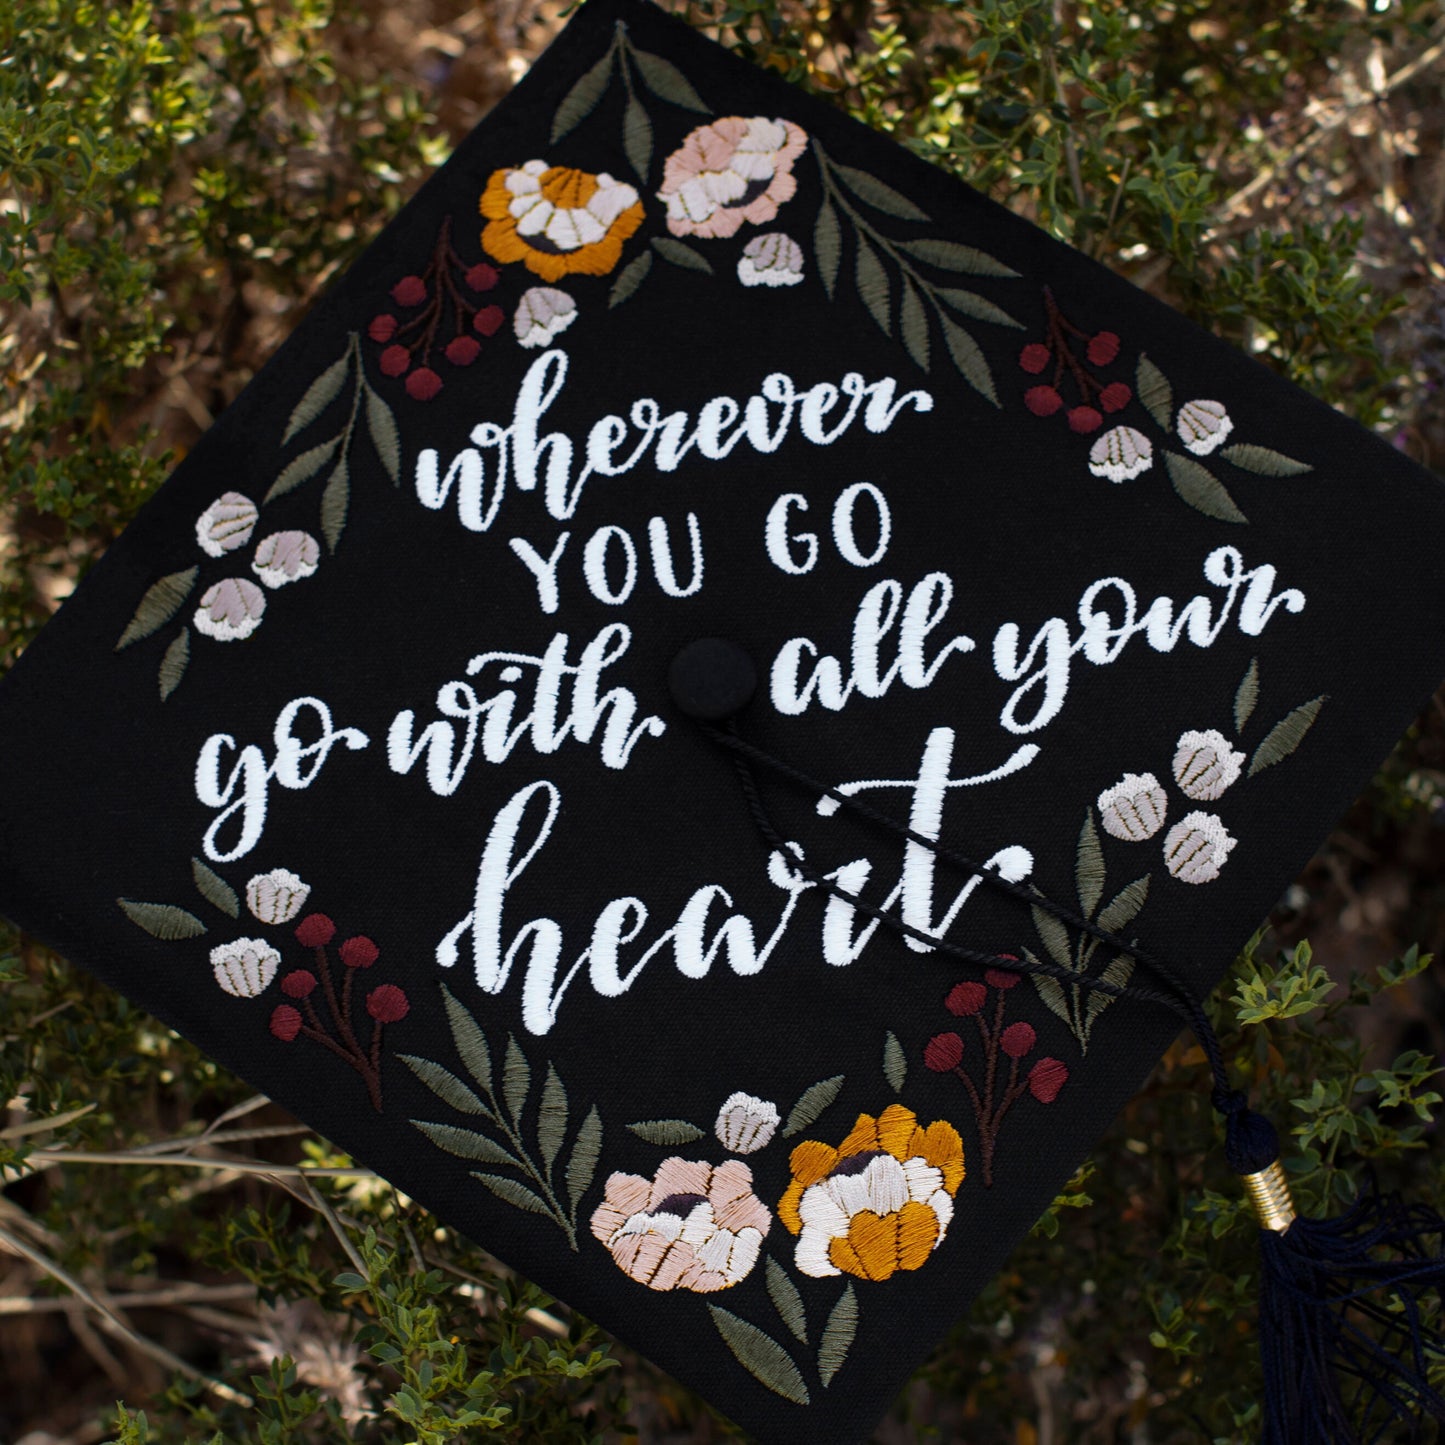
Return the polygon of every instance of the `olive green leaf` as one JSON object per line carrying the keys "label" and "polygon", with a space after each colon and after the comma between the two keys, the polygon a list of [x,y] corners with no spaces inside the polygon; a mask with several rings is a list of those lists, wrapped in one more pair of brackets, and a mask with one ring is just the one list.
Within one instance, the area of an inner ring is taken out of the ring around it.
{"label": "olive green leaf", "polygon": [[937,288],[934,294],[961,313],[973,318],[1016,329],[1023,329],[1023,324],[1000,307],[971,291],[955,288]]}
{"label": "olive green leaf", "polygon": [[817,1082],[804,1091],[790,1112],[781,1133],[783,1137],[791,1137],[810,1125],[834,1102],[842,1088],[846,1076],[838,1075]]}
{"label": "olive green leaf", "polygon": [[608,301],[609,308],[615,307],[633,295],[648,275],[652,264],[652,254],[650,250],[643,250],[621,271],[609,292]]}
{"label": "olive green leaf", "polygon": [[240,900],[235,891],[200,858],[192,857],[193,880],[198,891],[204,899],[233,919],[239,918]]}
{"label": "olive green leaf", "polygon": [[650,120],[645,109],[636,96],[629,96],[624,113],[623,142],[625,151],[631,166],[641,181],[645,184],[650,170],[653,146],[653,132]]}
{"label": "olive green leaf", "polygon": [[[1108,1006],[1117,1001],[1117,997],[1098,989],[1090,989],[1084,1008],[1084,1025],[1079,1040],[1082,1050],[1086,1052],[1093,1024],[1098,1017]],[[1121,954],[1114,958],[1099,976],[1104,981],[1119,988],[1126,986],[1134,970],[1134,961],[1130,956]]]}
{"label": "olive green leaf", "polygon": [[831,160],[828,171],[856,197],[876,210],[902,220],[928,222],[929,216],[908,198],[872,174]]}
{"label": "olive green leaf", "polygon": [[474,1080],[489,1098],[493,1096],[492,1070],[490,1052],[484,1035],[473,1017],[443,984],[442,989],[449,1024],[458,1054]]}
{"label": "olive green leaf", "polygon": [[651,245],[656,252],[671,264],[687,269],[696,270],[710,275],[714,272],[711,264],[703,255],[694,248],[684,243],[669,237],[656,236],[652,238]]}
{"label": "olive green leaf", "polygon": [[890,1030],[886,1034],[883,1053],[883,1072],[886,1080],[895,1093],[901,1093],[906,1080],[907,1065],[904,1051],[895,1033]]}
{"label": "olive green leaf", "polygon": [[706,115],[712,112],[680,70],[671,62],[658,55],[629,46],[629,53],[648,89],[660,98],[682,108]]}
{"label": "olive green leaf", "polygon": [[208,931],[203,922],[193,914],[174,905],[158,904],[117,898],[117,904],[130,920],[155,938],[165,941],[178,941],[203,935]]}
{"label": "olive green leaf", "polygon": [[708,1308],[714,1324],[725,1343],[744,1368],[766,1387],[786,1399],[798,1404],[810,1404],[810,1397],[805,1383],[792,1359],[780,1345],[762,1330],[719,1306],[709,1304]]}
{"label": "olive green leaf", "polygon": [[190,653],[189,630],[184,624],[180,631],[168,646],[162,658],[158,673],[158,687],[161,700],[165,701],[181,683],[188,665]]}
{"label": "olive green leaf", "polygon": [[1295,708],[1275,725],[1257,747],[1250,761],[1247,776],[1251,777],[1291,755],[1299,746],[1316,721],[1326,697],[1321,695]]}
{"label": "olive green leaf", "polygon": [[592,1181],[601,1152],[603,1131],[599,1112],[594,1104],[586,1116],[574,1142],[566,1172],[570,1208],[574,1217],[580,1200]]}
{"label": "olive green leaf", "polygon": [[1176,452],[1165,450],[1165,461],[1171,483],[1175,491],[1185,503],[1205,515],[1217,520],[1234,523],[1247,523],[1248,519],[1238,508],[1223,485],[1201,464]]}
{"label": "olive green leaf", "polygon": [[399,433],[392,409],[368,384],[366,388],[366,417],[371,439],[377,454],[393,483],[399,486],[401,453]]}
{"label": "olive green leaf", "polygon": [[1147,899],[1150,877],[1146,874],[1125,886],[1105,907],[1100,913],[1097,920],[1098,927],[1106,932],[1117,933],[1128,925],[1140,911]]}
{"label": "olive green leaf", "polygon": [[1092,918],[1105,886],[1106,870],[1100,841],[1093,820],[1092,809],[1087,809],[1078,841],[1076,852],[1076,888],[1081,911],[1085,918]]}
{"label": "olive green leaf", "polygon": [[1248,668],[1238,687],[1235,696],[1233,714],[1237,733],[1242,733],[1254,710],[1259,696],[1259,667],[1257,658],[1252,658]]}
{"label": "olive green leaf", "polygon": [[1160,369],[1146,355],[1141,353],[1136,369],[1136,392],[1139,400],[1156,423],[1167,432],[1170,428],[1173,413],[1172,387]]}
{"label": "olive green leaf", "polygon": [[675,1147],[694,1142],[704,1136],[704,1131],[687,1121],[679,1119],[662,1119],[635,1122],[625,1126],[633,1133],[646,1142],[662,1146]]}
{"label": "olive green leaf", "polygon": [[802,1343],[807,1344],[806,1317],[805,1307],[798,1289],[786,1272],[770,1255],[766,1260],[766,1285],[768,1293],[782,1321],[792,1334]]}
{"label": "olive green leaf", "polygon": [[334,553],[346,523],[350,497],[349,476],[347,461],[344,454],[338,461],[323,491],[320,507],[320,523],[322,532],[330,552]]}
{"label": "olive green leaf", "polygon": [[191,568],[166,575],[150,586],[142,597],[130,621],[115,646],[118,651],[156,632],[173,618],[192,592],[199,574],[199,567]]}
{"label": "olive green leaf", "polygon": [[463,1081],[442,1066],[419,1056],[400,1054],[399,1058],[436,1096],[459,1112],[474,1115],[491,1115],[491,1111]]}
{"label": "olive green leaf", "polygon": [[472,1171],[472,1176],[503,1201],[525,1211],[551,1216],[553,1211],[538,1195],[521,1183],[506,1177],[478,1171]]}
{"label": "olive green leaf", "polygon": [[916,284],[905,272],[900,311],[900,332],[906,348],[917,365],[926,372],[929,368],[930,342],[928,317]]}
{"label": "olive green leaf", "polygon": [[820,206],[814,228],[814,252],[819,275],[829,300],[833,299],[842,253],[841,232],[836,210],[826,198]]}
{"label": "olive green leaf", "polygon": [[1303,475],[1312,471],[1313,467],[1269,448],[1247,444],[1234,444],[1224,448],[1219,454],[1223,459],[1240,468],[1258,475],[1279,477]]}
{"label": "olive green leaf", "polygon": [[576,81],[558,106],[553,118],[549,142],[555,145],[593,111],[607,90],[615,51],[610,47],[606,54]]}
{"label": "olive green leaf", "polygon": [[481,1133],[453,1126],[413,1119],[409,1121],[439,1148],[457,1157],[495,1165],[509,1166],[520,1169],[526,1167],[510,1151]]}
{"label": "olive green leaf", "polygon": [[1063,924],[1051,913],[1035,905],[1030,907],[1033,921],[1046,950],[1053,962],[1065,968],[1076,971],[1077,965],[1073,958],[1069,936]]}
{"label": "olive green leaf", "polygon": [[946,346],[957,370],[964,379],[996,407],[1000,405],[995,391],[991,373],[981,349],[971,335],[947,315],[940,313],[939,317]]}
{"label": "olive green leaf", "polygon": [[979,249],[956,242],[927,238],[898,242],[900,249],[917,258],[940,269],[952,270],[968,274],[1004,278],[1015,278],[1020,274]]}
{"label": "olive green leaf", "polygon": [[520,1125],[531,1081],[531,1068],[514,1037],[509,1033],[503,1066],[503,1093],[508,1110],[515,1124]]}
{"label": "olive green leaf", "polygon": [[316,378],[292,410],[281,444],[284,448],[307,426],[318,417],[340,394],[348,372],[352,348],[348,346],[347,351]]}
{"label": "olive green leaf", "polygon": [[283,468],[271,485],[263,499],[263,505],[294,490],[317,474],[335,454],[342,438],[338,435],[301,453]]}
{"label": "olive green leaf", "polygon": [[861,232],[857,236],[857,249],[855,265],[855,279],[859,294],[876,323],[888,335],[892,335],[891,302],[891,288],[887,274],[875,249]]}
{"label": "olive green leaf", "polygon": [[823,1332],[818,1353],[818,1367],[822,1384],[827,1387],[845,1361],[855,1336],[858,1316],[856,1297],[850,1281],[831,1312]]}
{"label": "olive green leaf", "polygon": [[550,1176],[553,1164],[564,1142],[568,1120],[568,1104],[566,1092],[554,1066],[549,1062],[540,1102],[537,1129],[538,1146],[542,1158],[544,1174]]}

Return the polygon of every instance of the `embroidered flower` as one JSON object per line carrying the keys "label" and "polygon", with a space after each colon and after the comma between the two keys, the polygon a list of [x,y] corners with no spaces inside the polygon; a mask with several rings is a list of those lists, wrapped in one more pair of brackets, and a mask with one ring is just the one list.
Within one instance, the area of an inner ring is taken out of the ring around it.
{"label": "embroidered flower", "polygon": [[199,545],[208,556],[219,558],[248,544],[259,515],[256,505],[242,494],[231,491],[224,494],[202,513],[196,524],[196,534]]}
{"label": "embroidered flower", "polygon": [[248,909],[257,920],[272,926],[286,923],[293,919],[304,905],[311,890],[295,873],[282,867],[263,874],[254,876],[246,883],[245,896]]}
{"label": "embroidered flower", "polygon": [[715,1125],[716,1138],[730,1151],[736,1154],[750,1154],[762,1149],[770,1142],[781,1120],[777,1105],[738,1090],[729,1097],[722,1106]]}
{"label": "embroidered flower", "polygon": [[210,587],[201,597],[194,619],[197,630],[219,641],[242,640],[250,636],[260,624],[265,608],[265,597],[260,587],[246,579],[227,578]]}
{"label": "embroidered flower", "polygon": [[252,563],[252,570],[268,588],[274,589],[311,576],[316,572],[319,558],[319,545],[316,539],[304,531],[292,530],[267,535],[259,545]]}
{"label": "embroidered flower", "polygon": [[280,961],[280,953],[261,939],[243,938],[211,949],[210,959],[217,982],[223,990],[232,996],[246,998],[255,997],[268,986],[276,974]]}
{"label": "embroidered flower", "polygon": [[799,1144],[790,1155],[793,1179],[778,1206],[778,1218],[798,1239],[794,1261],[801,1272],[818,1278],[846,1273],[870,1280],[885,1280],[900,1270],[917,1270],[942,1241],[953,1214],[953,1199],[965,1175],[962,1141],[955,1127],[941,1119],[921,1128],[913,1111],[897,1104],[886,1107],[878,1117],[860,1114],[852,1131],[837,1148],[810,1139]]}
{"label": "embroidered flower", "polygon": [[748,242],[738,263],[737,274],[743,285],[748,287],[763,286],[773,287],[794,285],[803,281],[804,255],[798,243],[783,233],[772,232],[756,236]]}
{"label": "embroidered flower", "polygon": [[1132,427],[1120,425],[1103,434],[1092,446],[1089,456],[1089,469],[1094,476],[1104,477],[1116,483],[1131,479],[1150,469],[1153,464],[1153,445],[1143,433]]}
{"label": "embroidered flower", "polygon": [[1218,799],[1241,775],[1245,754],[1231,749],[1229,741],[1217,729],[1185,731],[1179,738],[1173,764],[1173,772],[1176,783],[1189,798],[1198,801],[1212,801]]}
{"label": "embroidered flower", "polygon": [[549,167],[545,161],[533,159],[521,166],[493,171],[481,199],[480,212],[489,221],[482,233],[482,247],[495,259],[504,263],[519,261],[545,281],[554,282],[571,273],[605,275],[620,261],[623,242],[637,230],[645,211],[635,188],[605,173],[594,174],[567,167]]}
{"label": "embroidered flower", "polygon": [[806,133],[792,121],[757,116],[750,118],[731,116],[694,129],[665,161],[663,185],[657,196],[668,208],[668,228],[673,234],[717,238],[733,236],[745,222],[760,225],[775,219],[780,205],[791,199],[797,189],[791,168],[808,143]]}
{"label": "embroidered flower", "polygon": [[769,1211],[752,1191],[752,1170],[738,1159],[717,1166],[672,1156],[661,1163],[653,1180],[626,1173],[613,1173],[607,1181],[604,1199],[591,1216],[591,1233],[609,1249],[616,1264],[631,1278],[659,1292],[680,1288],[706,1294],[737,1285],[754,1268],[771,1221]]}
{"label": "embroidered flower", "polygon": [[1151,837],[1162,827],[1167,812],[1167,795],[1153,773],[1126,773],[1120,781],[1100,794],[1097,801],[1103,827],[1110,835],[1125,841],[1142,841]]}
{"label": "embroidered flower", "polygon": [[1222,445],[1233,429],[1233,424],[1223,403],[1211,400],[1197,399],[1182,404],[1176,420],[1176,431],[1187,451],[1200,456],[1208,455]]}
{"label": "embroidered flower", "polygon": [[546,345],[575,321],[578,314],[576,303],[566,292],[550,287],[533,287],[524,293],[517,306],[513,321],[514,334],[523,348],[534,348]]}
{"label": "embroidered flower", "polygon": [[1217,880],[1224,863],[1237,842],[1228,832],[1221,819],[1214,815],[1196,811],[1187,815],[1169,831],[1164,842],[1164,854],[1167,869],[1172,876],[1185,883],[1202,884]]}

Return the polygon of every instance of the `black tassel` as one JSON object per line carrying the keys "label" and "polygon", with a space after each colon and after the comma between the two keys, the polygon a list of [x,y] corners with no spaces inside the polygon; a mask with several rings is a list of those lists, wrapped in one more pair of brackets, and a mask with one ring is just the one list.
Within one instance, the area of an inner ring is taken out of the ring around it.
{"label": "black tassel", "polygon": [[1372,1176],[1354,1202],[1338,1218],[1314,1219],[1296,1216],[1279,1162],[1279,1142],[1271,1122],[1248,1107],[1242,1093],[1216,1094],[1215,1104],[1226,1116],[1226,1151],[1231,1167],[1241,1176],[1262,1220],[1259,1331],[1264,1380],[1262,1445],[1376,1445],[1383,1441],[1424,1441],[1427,1419],[1445,1423],[1445,1397],[1428,1376],[1445,1365],[1445,1340],[1421,1318],[1430,1301],[1439,1312],[1445,1280],[1445,1218],[1427,1206],[1405,1204],[1397,1195],[1380,1193]]}

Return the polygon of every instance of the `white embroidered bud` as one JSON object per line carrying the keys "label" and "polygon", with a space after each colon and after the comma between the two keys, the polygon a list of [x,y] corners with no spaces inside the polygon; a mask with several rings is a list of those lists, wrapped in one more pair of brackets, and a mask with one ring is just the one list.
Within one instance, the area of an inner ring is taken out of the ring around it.
{"label": "white embroidered bud", "polygon": [[738,263],[737,275],[744,286],[790,286],[802,282],[804,272],[804,255],[798,243],[784,233],[775,232],[755,236],[748,242]]}
{"label": "white embroidered bud", "polygon": [[1210,454],[1222,445],[1232,430],[1233,424],[1223,403],[1211,400],[1197,399],[1184,403],[1180,408],[1176,422],[1178,436],[1188,451],[1196,455],[1203,456]]}
{"label": "white embroidered bud", "polygon": [[716,1121],[715,1134],[724,1147],[736,1154],[744,1155],[758,1151],[770,1142],[780,1122],[780,1114],[775,1104],[740,1091],[732,1094],[724,1103]]}
{"label": "white embroidered bud", "polygon": [[303,531],[291,530],[268,535],[259,543],[252,565],[252,570],[268,588],[275,589],[292,582],[312,576],[317,569],[319,557],[319,545],[315,538]]}
{"label": "white embroidered bud", "polygon": [[1100,794],[1097,801],[1103,827],[1110,835],[1125,841],[1140,841],[1150,838],[1162,827],[1167,812],[1167,795],[1153,773],[1138,774],[1126,773],[1120,781]]}
{"label": "white embroidered bud", "polygon": [[222,944],[211,950],[210,959],[217,982],[224,991],[235,997],[250,998],[258,995],[270,984],[280,964],[280,953],[263,940],[244,938],[227,944]]}
{"label": "white embroidered bud", "polygon": [[1237,843],[1217,816],[1198,811],[1187,815],[1169,831],[1164,842],[1164,856],[1168,872],[1180,881],[1191,884],[1202,884],[1216,880],[1226,859]]}
{"label": "white embroidered bud", "polygon": [[1113,428],[1098,439],[1090,450],[1089,469],[1094,475],[1106,478],[1116,483],[1131,479],[1150,469],[1153,464],[1153,450],[1151,441],[1135,428],[1121,425]]}
{"label": "white embroidered bud", "polygon": [[265,597],[260,587],[246,579],[227,578],[211,587],[203,594],[194,617],[195,625],[200,632],[219,641],[242,640],[250,636],[260,624],[265,608]]}
{"label": "white embroidered bud", "polygon": [[258,921],[273,926],[289,922],[298,914],[305,903],[311,890],[295,873],[283,868],[276,868],[267,873],[254,876],[246,883],[245,896],[248,909]]}
{"label": "white embroidered bud", "polygon": [[548,344],[577,319],[578,311],[575,300],[565,292],[552,287],[533,287],[524,293],[517,305],[513,320],[514,333],[523,348],[535,348]]}
{"label": "white embroidered bud", "polygon": [[1185,731],[1179,738],[1173,764],[1174,779],[1187,796],[1196,801],[1212,801],[1218,799],[1240,777],[1246,754],[1231,749],[1229,741],[1217,729]]}
{"label": "white embroidered bud", "polygon": [[258,510],[254,503],[242,494],[232,491],[224,494],[202,513],[196,524],[196,534],[199,545],[208,556],[218,558],[247,545],[258,519]]}

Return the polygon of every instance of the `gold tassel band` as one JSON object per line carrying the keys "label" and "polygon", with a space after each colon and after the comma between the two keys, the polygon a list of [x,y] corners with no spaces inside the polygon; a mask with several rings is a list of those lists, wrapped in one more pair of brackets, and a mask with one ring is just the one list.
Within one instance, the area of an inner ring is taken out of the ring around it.
{"label": "gold tassel band", "polygon": [[1285,1233],[1297,1216],[1286,1177],[1277,1159],[1262,1171],[1240,1176],[1240,1180],[1254,1207],[1261,1227],[1279,1233]]}

